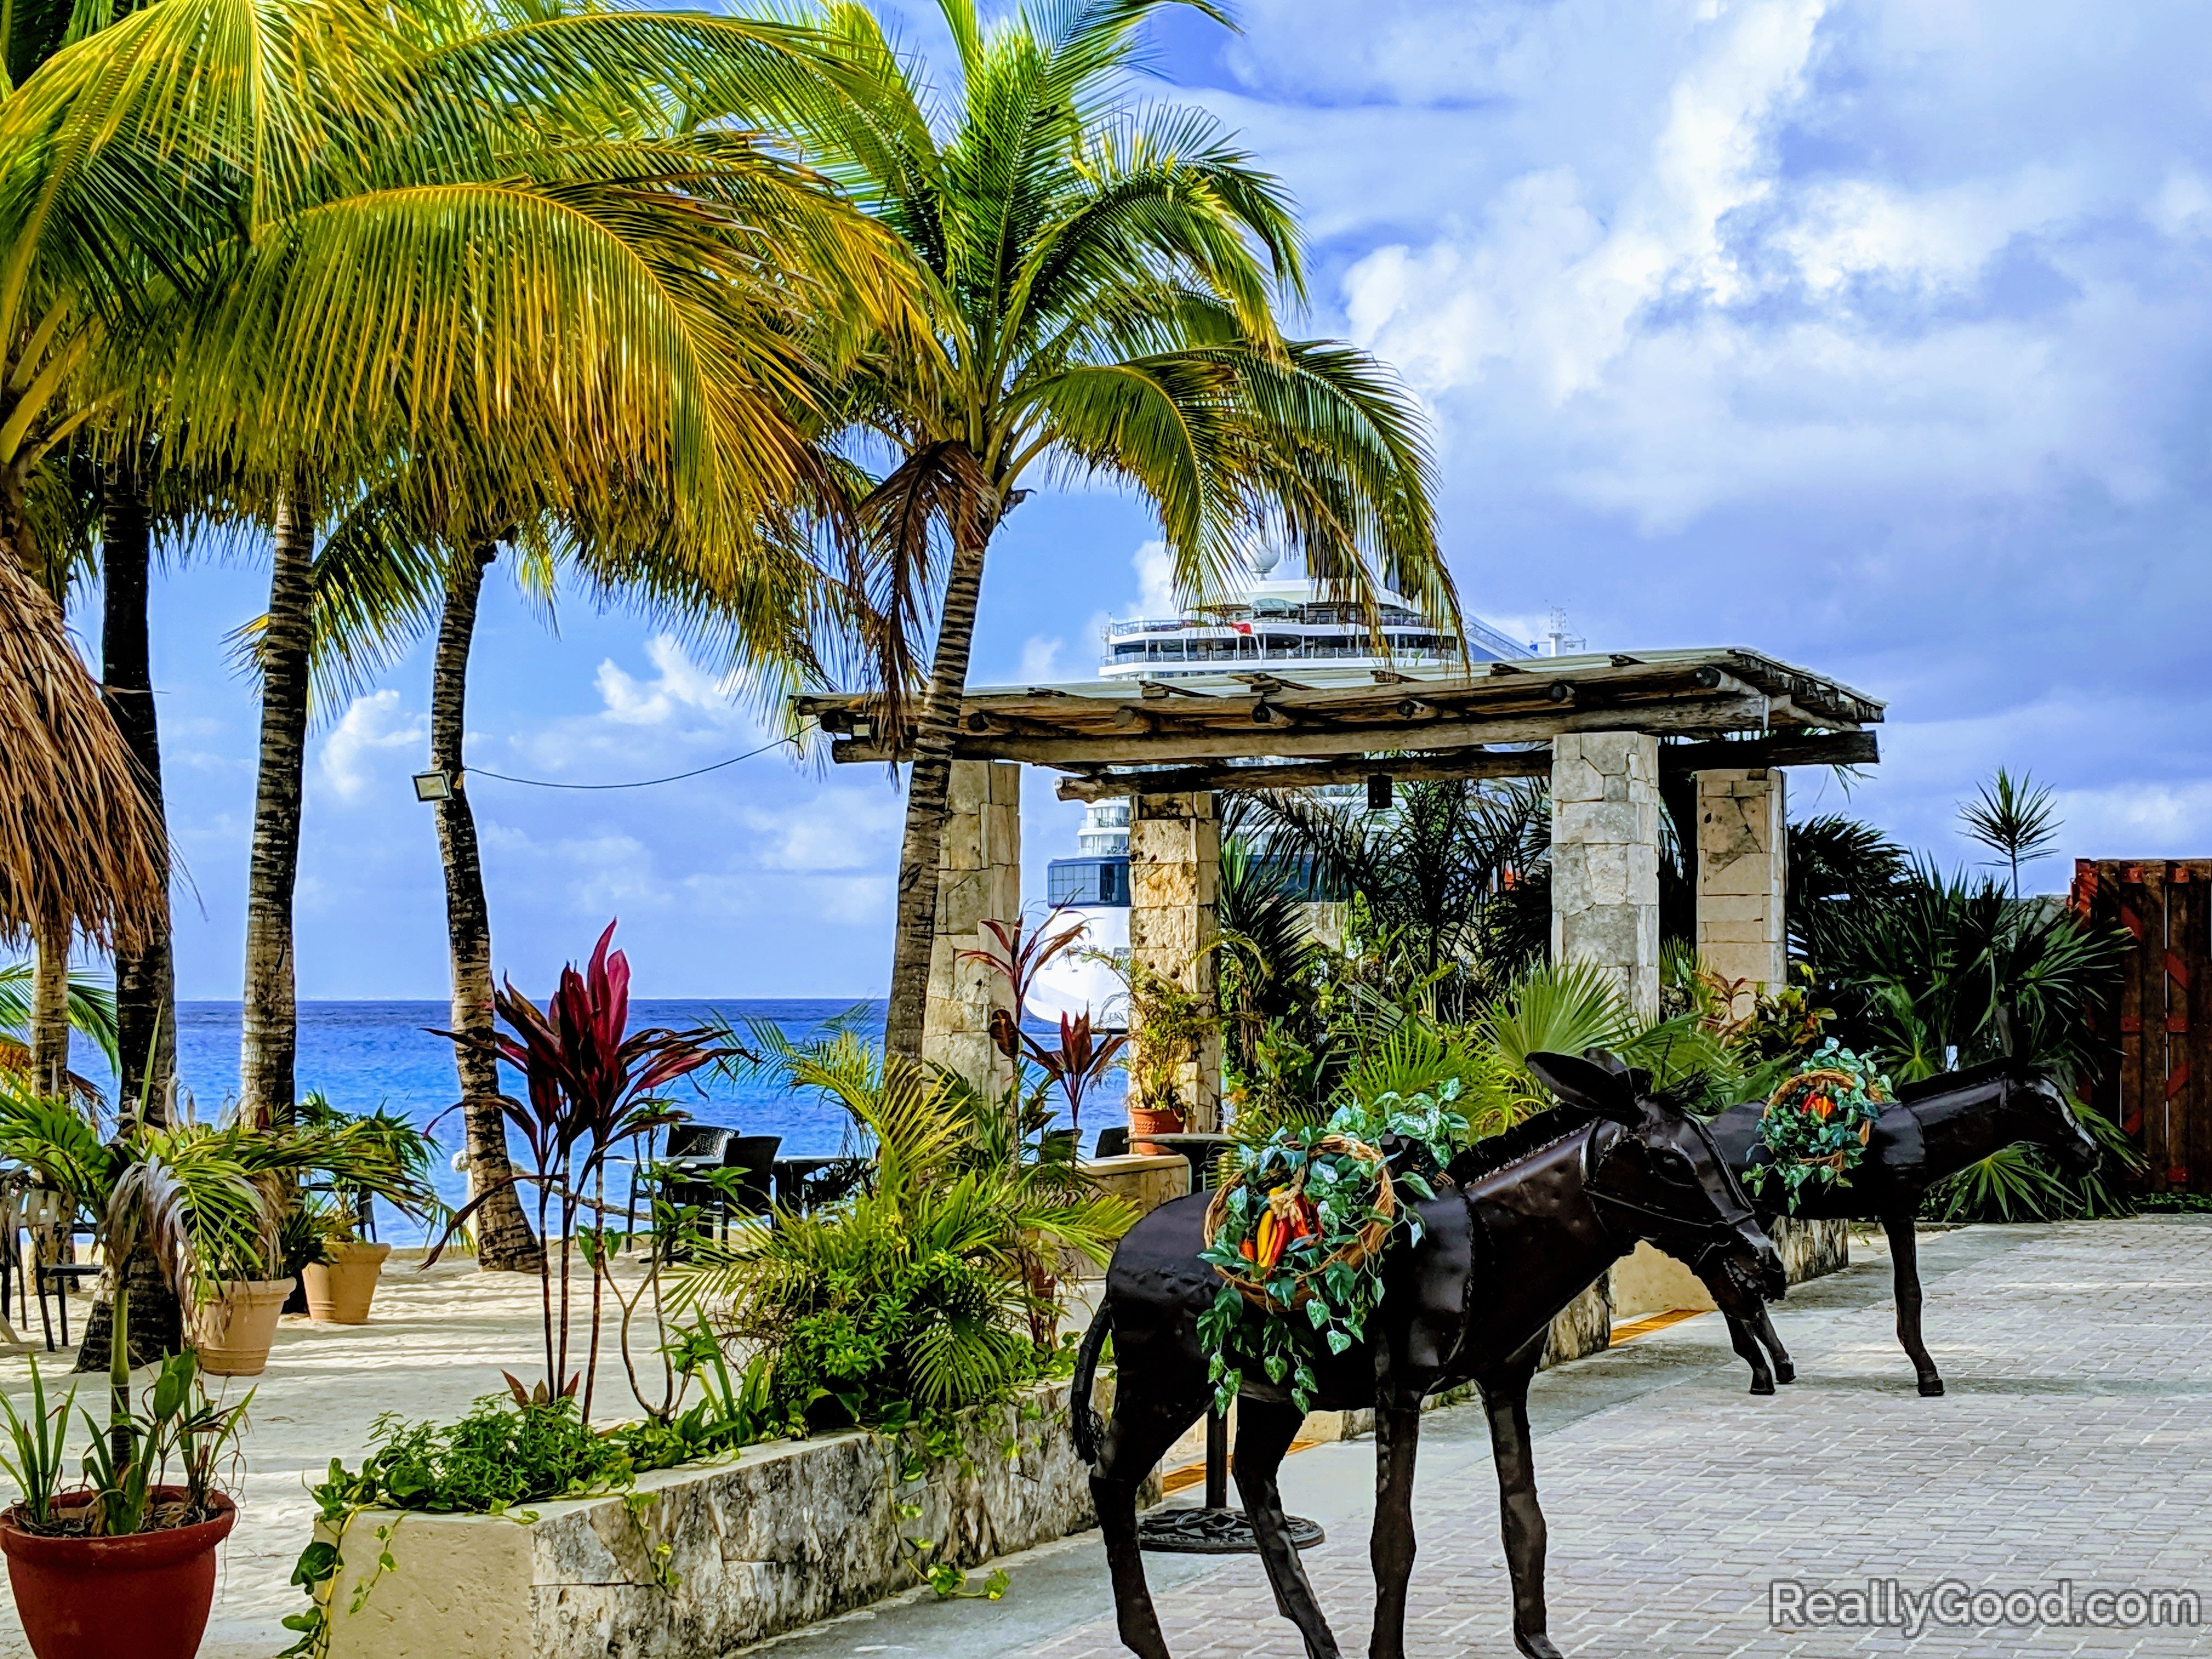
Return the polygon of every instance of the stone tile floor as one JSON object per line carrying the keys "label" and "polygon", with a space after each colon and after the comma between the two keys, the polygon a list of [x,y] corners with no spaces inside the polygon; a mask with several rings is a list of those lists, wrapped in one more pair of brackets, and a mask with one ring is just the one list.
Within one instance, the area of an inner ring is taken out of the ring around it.
{"label": "stone tile floor", "polygon": [[[1950,1392],[1923,1401],[1895,1340],[1886,1261],[1800,1289],[1777,1316],[1802,1378],[1772,1399],[1753,1399],[1716,1316],[1695,1319],[1539,1379],[1534,1398],[1539,1481],[1550,1533],[1551,1634],[1567,1654],[1624,1659],[1891,1654],[1954,1659],[2014,1656],[2212,1656],[2212,1626],[2092,1630],[2037,1626],[1930,1630],[1909,1641],[1897,1629],[1778,1628],[1769,1621],[1768,1582],[1782,1576],[1839,1590],[1893,1576],[1917,1593],[1953,1578],[1977,1589],[2178,1589],[2197,1592],[2212,1619],[2212,1223],[2175,1218],[2039,1228],[1973,1228],[1923,1238],[1927,1332]],[[783,1638],[787,1659],[917,1654],[933,1659],[1105,1659],[1119,1654],[1095,1534],[1015,1559],[1006,1603],[890,1606]],[[1496,1504],[1480,1413],[1462,1407],[1426,1419],[1408,1651],[1416,1659],[1512,1652]],[[1150,1557],[1164,1625],[1176,1659],[1304,1659],[1294,1629],[1277,1616],[1256,1563]],[[1307,1564],[1345,1652],[1365,1652],[1370,1598],[1364,1531],[1371,1507],[1371,1449],[1360,1443],[1315,1448],[1285,1464],[1288,1502],[1330,1529]]]}

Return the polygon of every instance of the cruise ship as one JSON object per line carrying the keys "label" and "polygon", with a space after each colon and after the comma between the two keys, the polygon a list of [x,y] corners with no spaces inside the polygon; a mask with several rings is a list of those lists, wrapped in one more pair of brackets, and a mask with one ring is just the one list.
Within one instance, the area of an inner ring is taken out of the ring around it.
{"label": "cruise ship", "polygon": [[[1253,561],[1252,579],[1243,592],[1221,601],[1190,606],[1177,617],[1109,622],[1104,630],[1099,674],[1107,678],[1158,680],[1291,672],[1308,686],[1365,682],[1373,672],[1526,659],[1541,653],[1545,643],[1524,644],[1469,617],[1457,628],[1423,615],[1398,594],[1380,592],[1372,629],[1364,605],[1328,597],[1322,585],[1309,579],[1277,577],[1275,556],[1261,555]],[[1046,898],[1051,906],[1086,926],[1081,945],[1040,971],[1030,988],[1026,1011],[1047,1020],[1088,1011],[1095,1025],[1116,1030],[1127,1025],[1127,998],[1121,981],[1099,955],[1125,957],[1128,950],[1130,801],[1123,797],[1089,805],[1079,833],[1077,854],[1049,862]],[[1378,630],[1388,647],[1387,655],[1375,646]],[[1555,619],[1553,650],[1564,623]]]}

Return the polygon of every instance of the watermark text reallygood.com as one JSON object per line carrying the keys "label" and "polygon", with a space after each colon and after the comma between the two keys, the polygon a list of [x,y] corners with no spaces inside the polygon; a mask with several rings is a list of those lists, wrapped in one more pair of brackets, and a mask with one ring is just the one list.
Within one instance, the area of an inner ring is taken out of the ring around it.
{"label": "watermark text reallygood.com", "polygon": [[1953,1578],[1916,1588],[1898,1578],[1876,1577],[1847,1585],[1818,1585],[1797,1580],[1775,1580],[1769,1583],[1769,1623],[1778,1630],[1895,1628],[1910,1640],[1930,1629],[2195,1627],[2204,1623],[2200,1593],[2174,1589],[2081,1587],[2069,1578],[2036,1588],[1975,1586]]}

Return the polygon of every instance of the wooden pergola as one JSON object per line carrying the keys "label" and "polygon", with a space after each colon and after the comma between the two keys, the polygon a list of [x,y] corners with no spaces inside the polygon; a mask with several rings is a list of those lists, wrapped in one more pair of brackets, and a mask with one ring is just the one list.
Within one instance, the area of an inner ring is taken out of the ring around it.
{"label": "wooden pergola", "polygon": [[[1749,986],[1780,983],[1787,969],[1782,908],[1787,873],[1782,768],[1874,764],[1883,705],[1841,683],[1747,648],[1717,647],[1501,660],[1465,670],[1345,671],[1318,660],[1304,673],[1230,673],[971,690],[963,700],[939,912],[941,976],[933,973],[929,1027],[937,1053],[953,1063],[988,1067],[990,986],[957,966],[978,920],[1018,909],[1018,766],[1057,769],[1061,799],[1131,799],[1131,950],[1201,990],[1210,985],[1218,793],[1399,780],[1550,776],[1553,805],[1553,955],[1598,963],[1636,1006],[1656,1008],[1658,963],[1657,871],[1662,794],[1696,859],[1698,946],[1718,972]],[[897,761],[865,696],[817,694],[793,700],[831,738],[830,757],[841,763]],[[1188,1097],[1214,1099],[1202,1055]]]}

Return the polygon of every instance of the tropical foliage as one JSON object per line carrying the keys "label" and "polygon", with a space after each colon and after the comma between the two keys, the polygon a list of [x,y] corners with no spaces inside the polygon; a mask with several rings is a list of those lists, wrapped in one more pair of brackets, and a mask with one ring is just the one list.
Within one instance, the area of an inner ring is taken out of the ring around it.
{"label": "tropical foliage", "polygon": [[702,1240],[677,1271],[679,1285],[724,1340],[755,1347],[769,1359],[775,1413],[793,1428],[899,1424],[988,1400],[1058,1364],[1059,1257],[1066,1251],[1101,1263],[1135,1213],[1124,1200],[1097,1193],[1075,1167],[1072,1138],[983,1095],[962,1077],[889,1059],[848,1031],[809,1043],[769,1042],[763,1028],[763,1060],[795,1088],[818,1091],[843,1105],[874,1152],[868,1185],[840,1205],[804,1215],[779,1209],[771,1224],[742,1229],[727,1241]]}
{"label": "tropical foliage", "polygon": [[1291,793],[1256,793],[1234,822],[1232,833],[1249,839],[1254,854],[1278,870],[1298,872],[1311,885],[1351,902],[1350,943],[1380,956],[1387,971],[1435,1003],[1441,1017],[1453,1021],[1499,991],[1520,969],[1544,957],[1549,939],[1549,793],[1534,783],[1445,780],[1413,782],[1399,787],[1388,810]]}
{"label": "tropical foliage", "polygon": [[[723,1057],[706,1030],[629,1030],[629,965],[625,952],[611,949],[614,922],[599,937],[585,971],[565,964],[556,992],[542,1011],[508,983],[496,994],[495,1009],[511,1032],[486,1037],[443,1031],[458,1044],[480,1046],[521,1074],[524,1097],[499,1096],[501,1108],[528,1152],[529,1167],[505,1179],[535,1188],[538,1235],[559,1242],[539,1262],[545,1374],[534,1393],[515,1387],[525,1400],[569,1398],[581,1383],[580,1418],[589,1421],[598,1369],[611,1241],[605,1237],[607,1162],[617,1152],[683,1118],[662,1089]],[[591,1284],[585,1364],[578,1373],[568,1370],[572,1323],[572,1254],[580,1242]],[[430,1261],[500,1188],[487,1184],[454,1215]],[[548,1232],[549,1214],[557,1214],[557,1227]]]}
{"label": "tropical foliage", "polygon": [[[351,1128],[257,1127],[240,1123],[155,1122],[137,1115],[125,1116],[110,1139],[67,1102],[32,1091],[21,1080],[0,1075],[0,1158],[21,1165],[75,1212],[89,1217],[104,1260],[119,1264],[149,1256],[171,1291],[189,1309],[228,1280],[265,1279],[277,1257],[289,1188],[303,1175],[319,1173],[404,1205],[422,1203],[428,1196],[375,1137]],[[129,1326],[131,1273],[113,1273],[107,1455],[117,1480],[128,1471],[140,1431],[131,1408]]]}
{"label": "tropical foliage", "polygon": [[1384,582],[1437,617],[1456,614],[1453,587],[1434,543],[1429,459],[1413,407],[1375,362],[1342,343],[1286,337],[1278,312],[1304,299],[1298,236],[1285,193],[1208,114],[1136,96],[1142,31],[1169,0],[1035,0],[986,23],[973,0],[939,0],[957,59],[935,84],[862,5],[838,3],[800,14],[827,36],[843,78],[799,88],[781,112],[812,158],[890,234],[926,308],[922,329],[861,355],[842,380],[833,426],[860,463],[888,469],[857,505],[863,528],[847,580],[875,622],[863,641],[887,704],[881,720],[912,757],[887,1035],[892,1054],[918,1061],[937,888],[938,845],[986,555],[1006,517],[1038,481],[1092,478],[1133,488],[1158,514],[1179,585],[1191,592],[1218,586],[1261,541],[1297,552],[1340,596],[1370,605]]}

